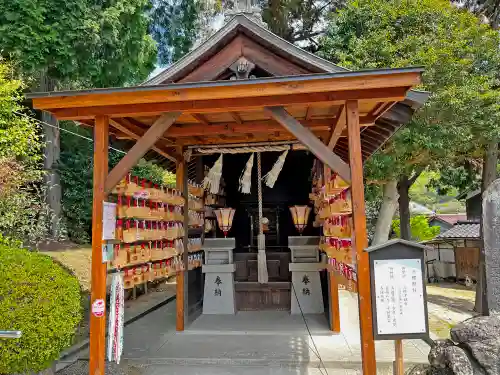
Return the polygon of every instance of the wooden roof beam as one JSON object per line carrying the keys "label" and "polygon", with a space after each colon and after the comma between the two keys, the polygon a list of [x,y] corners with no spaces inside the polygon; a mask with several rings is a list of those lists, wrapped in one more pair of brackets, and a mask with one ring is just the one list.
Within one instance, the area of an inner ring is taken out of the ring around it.
{"label": "wooden roof beam", "polygon": [[[149,127],[149,125],[144,124],[135,119],[129,118],[119,118],[119,122],[130,130],[131,130],[138,135],[142,137]],[[173,147],[175,146],[175,142],[163,136],[159,138],[159,142],[164,142]]]}
{"label": "wooden roof beam", "polygon": [[197,113],[192,113],[191,116],[197,120],[199,122],[205,126],[210,126],[210,122],[208,120],[204,115]]}
{"label": "wooden roof beam", "polygon": [[179,112],[167,113],[159,117],[148,130],[134,145],[128,152],[109,173],[106,179],[105,188],[105,193],[110,193],[114,187],[118,184],[121,179],[126,176],[132,168],[154,145],[165,132],[175,121],[180,114]]}
{"label": "wooden roof beam", "polygon": [[[132,139],[139,140],[142,136],[136,133],[135,133],[115,120],[114,119],[110,119],[110,124],[115,128],[119,130],[123,133],[127,135]],[[153,146],[150,148],[162,156],[172,161],[177,162],[177,161],[179,157],[177,155],[177,157],[168,153],[156,146]]]}
{"label": "wooden roof beam", "polygon": [[164,112],[205,113],[237,112],[242,111],[260,109],[266,106],[276,106],[305,105],[313,103],[334,104],[343,104],[347,99],[378,101],[384,100],[391,101],[399,101],[405,99],[407,87],[393,87],[391,88],[361,89],[357,90],[323,92],[302,94],[277,95],[242,98],[235,98],[204,100],[189,100],[170,102],[166,101],[153,103],[138,103],[107,105],[85,106],[66,108],[47,108],[46,110],[54,114],[58,119],[75,120],[93,118],[97,115],[107,115],[113,117],[132,117],[156,115]]}
{"label": "wooden roof beam", "polygon": [[236,144],[241,143],[278,142],[295,142],[298,140],[294,135],[284,132],[277,135],[273,133],[267,134],[253,134],[252,137],[248,137],[246,134],[242,134],[235,137],[227,137],[224,139],[215,136],[211,137],[210,136],[202,137],[201,140],[197,139],[193,137],[185,138],[178,138],[178,146],[190,146],[217,145]]}
{"label": "wooden roof beam", "polygon": [[[244,99],[297,94],[310,94],[328,92],[342,92],[346,93],[367,90],[380,90],[388,92],[394,88],[404,88],[405,92],[413,86],[420,83],[421,69],[410,68],[388,71],[377,71],[349,72],[308,76],[284,77],[279,77],[257,80],[242,80],[218,82],[203,82],[188,84],[177,84],[152,87],[133,87],[118,89],[102,89],[68,92],[63,91],[40,97],[32,96],[35,109],[68,108],[89,107],[106,105],[113,106],[120,105],[147,104],[167,102],[172,103],[221,99]],[[342,97],[343,100],[359,99]],[[385,97],[391,97],[386,93]]]}
{"label": "wooden roof beam", "polygon": [[[230,123],[213,123],[209,126],[205,126],[200,124],[176,124],[169,129],[166,136],[173,137],[182,137],[228,135],[236,133],[270,133],[282,131],[283,127],[274,120],[263,120],[261,121],[253,121],[243,122],[242,124]],[[320,119],[316,120],[304,121],[303,125],[309,128],[313,131],[329,131],[331,127],[331,119]]]}
{"label": "wooden roof beam", "polygon": [[340,109],[334,126],[331,133],[328,144],[328,149],[333,150],[338,141],[339,140],[346,125],[345,105],[343,105]]}
{"label": "wooden roof beam", "polygon": [[239,113],[233,112],[229,112],[230,116],[234,119],[236,123],[240,124],[244,123],[243,122],[242,118],[237,114]]}
{"label": "wooden roof beam", "polygon": [[293,117],[282,107],[266,107],[266,111],[270,113],[272,117],[291,133],[296,136],[299,141],[307,146],[311,152],[323,162],[328,165],[331,169],[336,171],[346,182],[350,182],[351,178],[351,173],[349,165],[324,144],[309,130]]}

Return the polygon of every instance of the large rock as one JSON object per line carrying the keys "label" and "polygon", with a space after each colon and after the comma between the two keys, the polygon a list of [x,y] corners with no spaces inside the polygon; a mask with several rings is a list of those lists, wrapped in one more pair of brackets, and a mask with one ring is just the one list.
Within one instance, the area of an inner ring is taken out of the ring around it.
{"label": "large rock", "polygon": [[437,368],[446,368],[447,366],[446,349],[453,346],[455,344],[450,340],[437,340],[431,348],[428,357],[429,362],[432,367]]}
{"label": "large rock", "polygon": [[[428,358],[431,366],[427,371],[426,375],[439,375],[443,374],[462,375],[484,375],[486,374],[484,370],[468,352],[461,347],[457,346],[452,340],[437,340],[431,348]],[[414,374],[417,375],[418,371]]]}
{"label": "large rock", "polygon": [[448,368],[451,369],[454,375],[475,375],[479,373],[474,370],[473,366],[466,353],[462,348],[455,346],[450,346],[445,349],[445,358]]}
{"label": "large rock", "polygon": [[496,316],[482,316],[476,317],[464,321],[452,328],[450,334],[453,341],[460,344],[464,343],[481,341],[485,340],[489,340],[492,338],[498,338],[500,341],[500,319]]}
{"label": "large rock", "polygon": [[490,316],[488,317],[479,317],[470,319],[459,324],[451,330],[451,338],[467,351],[470,355],[484,370],[487,375],[500,375],[500,319],[496,316]]}

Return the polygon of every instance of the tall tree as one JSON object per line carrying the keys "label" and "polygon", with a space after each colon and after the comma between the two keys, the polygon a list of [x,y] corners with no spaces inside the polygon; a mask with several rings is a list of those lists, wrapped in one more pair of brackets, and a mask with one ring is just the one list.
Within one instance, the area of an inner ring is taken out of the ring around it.
{"label": "tall tree", "polygon": [[204,39],[202,34],[209,33],[214,16],[222,10],[220,1],[192,0],[152,0],[151,22],[150,31],[158,45],[158,62],[162,65],[168,65],[177,60],[189,52],[198,39]]}
{"label": "tall tree", "polygon": [[[32,79],[32,91],[50,91],[62,88],[101,87],[128,84],[144,79],[154,67],[156,59],[156,50],[154,41],[148,34],[149,19],[146,12],[149,8],[149,0],[0,0],[0,55],[12,62],[22,76]],[[54,214],[51,229],[53,235],[58,236],[61,207],[61,184],[57,168],[60,150],[60,136],[57,121],[52,117],[42,113],[40,118],[50,125],[45,127],[45,179],[48,189],[47,200]]]}
{"label": "tall tree", "polygon": [[[323,56],[341,65],[355,69],[396,67],[416,65],[424,66],[423,83],[420,88],[431,92],[430,100],[395,137],[377,154],[372,158],[366,168],[368,179],[384,183],[384,196],[391,198],[383,201],[381,213],[392,217],[396,208],[394,201],[402,192],[407,199],[408,189],[422,171],[444,160],[459,160],[465,157],[473,145],[486,144],[489,134],[494,134],[500,124],[494,121],[498,115],[498,92],[496,88],[497,73],[500,66],[499,41],[498,34],[467,11],[456,7],[444,0],[412,0],[408,1],[386,0],[360,0],[351,2],[330,20],[327,35],[322,40]],[[384,235],[389,235],[390,219],[378,216],[386,224]],[[407,213],[408,200],[400,200],[401,206]],[[409,217],[404,217],[405,223],[407,230]],[[390,204],[390,209],[384,209],[384,204]]]}
{"label": "tall tree", "polygon": [[22,74],[37,78],[46,76],[54,80],[57,87],[101,87],[122,85],[144,79],[154,67],[156,52],[154,41],[148,34],[149,19],[146,12],[149,7],[148,0],[41,0],[35,2],[31,0],[0,0],[0,36],[1,54],[5,58],[16,62],[16,66]]}

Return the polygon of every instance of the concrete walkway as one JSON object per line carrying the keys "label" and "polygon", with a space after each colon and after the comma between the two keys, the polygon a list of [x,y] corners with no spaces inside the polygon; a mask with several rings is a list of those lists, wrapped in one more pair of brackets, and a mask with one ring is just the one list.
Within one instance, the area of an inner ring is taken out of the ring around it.
{"label": "concrete walkway", "polygon": [[[313,375],[360,374],[361,364],[361,353],[357,307],[357,296],[346,292],[340,292],[342,334],[334,335],[329,331],[326,318],[322,315],[310,315],[306,317],[307,327],[302,316],[293,316],[286,312],[240,312],[233,316],[219,316],[203,315],[191,324],[184,333],[175,332],[175,303],[171,303],[144,317],[126,328],[124,343],[124,365],[135,368],[133,372],[145,375],[178,374],[228,375],[233,374]],[[394,346],[392,341],[377,341],[376,346],[377,374],[392,374],[392,362],[394,358]],[[404,353],[406,365],[427,362],[428,345],[420,340],[409,340],[404,342]],[[62,374],[67,375],[76,373],[72,371]]]}

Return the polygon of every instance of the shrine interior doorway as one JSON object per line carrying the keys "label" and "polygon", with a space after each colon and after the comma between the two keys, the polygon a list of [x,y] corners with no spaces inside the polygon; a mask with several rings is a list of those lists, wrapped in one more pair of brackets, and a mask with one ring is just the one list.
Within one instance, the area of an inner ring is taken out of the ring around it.
{"label": "shrine interior doorway", "polygon": [[[236,239],[236,247],[234,251],[235,274],[236,308],[239,311],[272,310],[290,311],[291,299],[294,298],[289,269],[291,254],[288,245],[288,237],[298,235],[292,221],[289,207],[295,205],[305,205],[309,203],[309,194],[311,190],[311,174],[315,157],[307,151],[295,151],[288,154],[282,170],[273,189],[262,183],[263,217],[269,221],[265,226],[267,267],[270,281],[266,284],[258,284],[257,250],[258,218],[257,174],[254,167],[252,177],[251,194],[244,194],[239,191],[239,179],[251,154],[224,154],[222,179],[224,184],[225,206],[236,209],[232,228],[228,236]],[[261,155],[263,176],[270,170],[280,154],[276,152],[263,152]],[[310,221],[304,233],[305,236],[320,236],[320,230],[312,225],[314,215],[310,215]],[[212,166],[218,156],[202,156],[205,168]],[[327,307],[327,276],[322,274],[323,293]],[[218,230],[212,234],[222,238],[223,233]]]}

